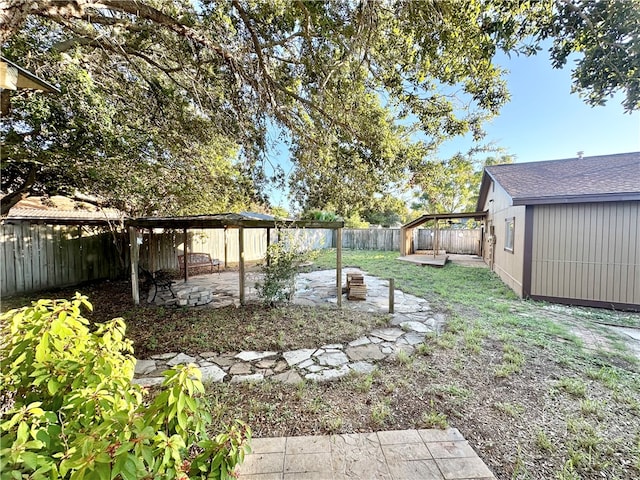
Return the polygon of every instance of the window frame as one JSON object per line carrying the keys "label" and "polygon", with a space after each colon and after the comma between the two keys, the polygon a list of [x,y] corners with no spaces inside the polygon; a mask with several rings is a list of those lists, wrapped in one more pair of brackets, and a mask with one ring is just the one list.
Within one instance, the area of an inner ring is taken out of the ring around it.
{"label": "window frame", "polygon": [[515,227],[516,217],[514,216],[505,218],[505,229],[504,246],[504,250],[513,254],[514,253],[515,233]]}

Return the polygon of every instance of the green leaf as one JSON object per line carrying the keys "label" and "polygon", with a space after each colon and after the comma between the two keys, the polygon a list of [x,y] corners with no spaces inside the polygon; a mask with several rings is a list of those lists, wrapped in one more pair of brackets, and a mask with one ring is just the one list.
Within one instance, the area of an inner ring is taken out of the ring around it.
{"label": "green leaf", "polygon": [[51,395],[55,395],[58,391],[59,390],[61,385],[56,379],[52,378],[51,377],[47,383],[47,388],[49,392]]}

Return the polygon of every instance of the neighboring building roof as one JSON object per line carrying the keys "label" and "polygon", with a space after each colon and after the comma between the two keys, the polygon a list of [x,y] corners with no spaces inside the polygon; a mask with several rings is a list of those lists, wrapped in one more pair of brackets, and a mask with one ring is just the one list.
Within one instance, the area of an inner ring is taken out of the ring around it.
{"label": "neighboring building roof", "polygon": [[577,203],[611,201],[640,200],[640,152],[618,154],[515,164],[498,165],[485,167],[477,207],[478,211],[484,207],[491,180],[499,184],[511,198],[514,205],[550,204],[555,203]]}
{"label": "neighboring building roof", "polygon": [[105,224],[109,222],[124,220],[125,214],[113,208],[100,208],[86,202],[76,201],[70,198],[62,196],[53,196],[46,199],[42,197],[29,197],[17,203],[3,220],[9,223],[18,221],[41,222],[51,224]]}

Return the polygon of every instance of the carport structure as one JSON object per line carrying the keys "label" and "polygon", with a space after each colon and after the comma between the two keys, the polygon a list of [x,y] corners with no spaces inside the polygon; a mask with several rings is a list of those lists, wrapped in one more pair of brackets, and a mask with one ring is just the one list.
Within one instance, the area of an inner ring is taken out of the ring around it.
{"label": "carport structure", "polygon": [[467,219],[472,219],[483,222],[486,217],[486,212],[468,212],[464,213],[448,213],[426,214],[406,224],[401,227],[400,242],[400,252],[401,256],[407,256],[415,253],[415,246],[413,240],[413,230],[418,227],[429,221],[434,221],[435,229],[434,248],[433,246],[434,258],[439,248],[439,225],[442,220]]}
{"label": "carport structure", "polygon": [[182,230],[185,238],[184,247],[184,282],[188,280],[187,256],[188,250],[187,233],[189,229],[222,229],[226,230],[235,229],[238,233],[239,255],[239,286],[240,304],[245,305],[245,272],[244,249],[244,230],[250,228],[267,230],[267,247],[270,242],[270,234],[272,229],[292,228],[305,228],[328,229],[336,231],[336,293],[338,306],[342,305],[342,230],[344,226],[344,221],[326,221],[279,219],[267,215],[251,213],[224,213],[222,214],[174,217],[145,217],[130,219],[126,222],[129,231],[132,292],[134,303],[139,304],[138,272],[139,254],[138,233],[143,230],[149,230],[153,235],[153,229],[159,229]]}

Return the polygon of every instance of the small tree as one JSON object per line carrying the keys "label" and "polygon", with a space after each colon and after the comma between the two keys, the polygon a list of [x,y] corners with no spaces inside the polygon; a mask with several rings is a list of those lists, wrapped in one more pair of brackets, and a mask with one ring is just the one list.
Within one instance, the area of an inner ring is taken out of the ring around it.
{"label": "small tree", "polygon": [[135,364],[131,342],[125,338],[125,322],[119,318],[89,329],[89,323],[81,314],[81,307],[92,308],[86,297],[77,294],[73,300],[40,300],[31,306],[10,311],[0,316],[0,326],[2,334],[0,387],[3,421],[0,425],[0,470],[2,478],[132,480],[157,478],[176,479],[232,478],[235,465],[243,460],[251,434],[249,427],[239,422],[214,438],[210,438],[207,430],[212,420],[203,397],[204,391],[199,370],[193,365],[165,371],[161,392],[151,400],[143,387],[131,384]]}
{"label": "small tree", "polygon": [[264,275],[263,281],[256,283],[259,297],[268,305],[274,305],[278,303],[288,303],[292,301],[295,290],[295,280],[301,265],[314,257],[315,253],[310,243],[303,240],[303,236],[296,233],[278,230],[278,241],[269,245],[266,252],[266,263],[262,265],[261,270]]}

